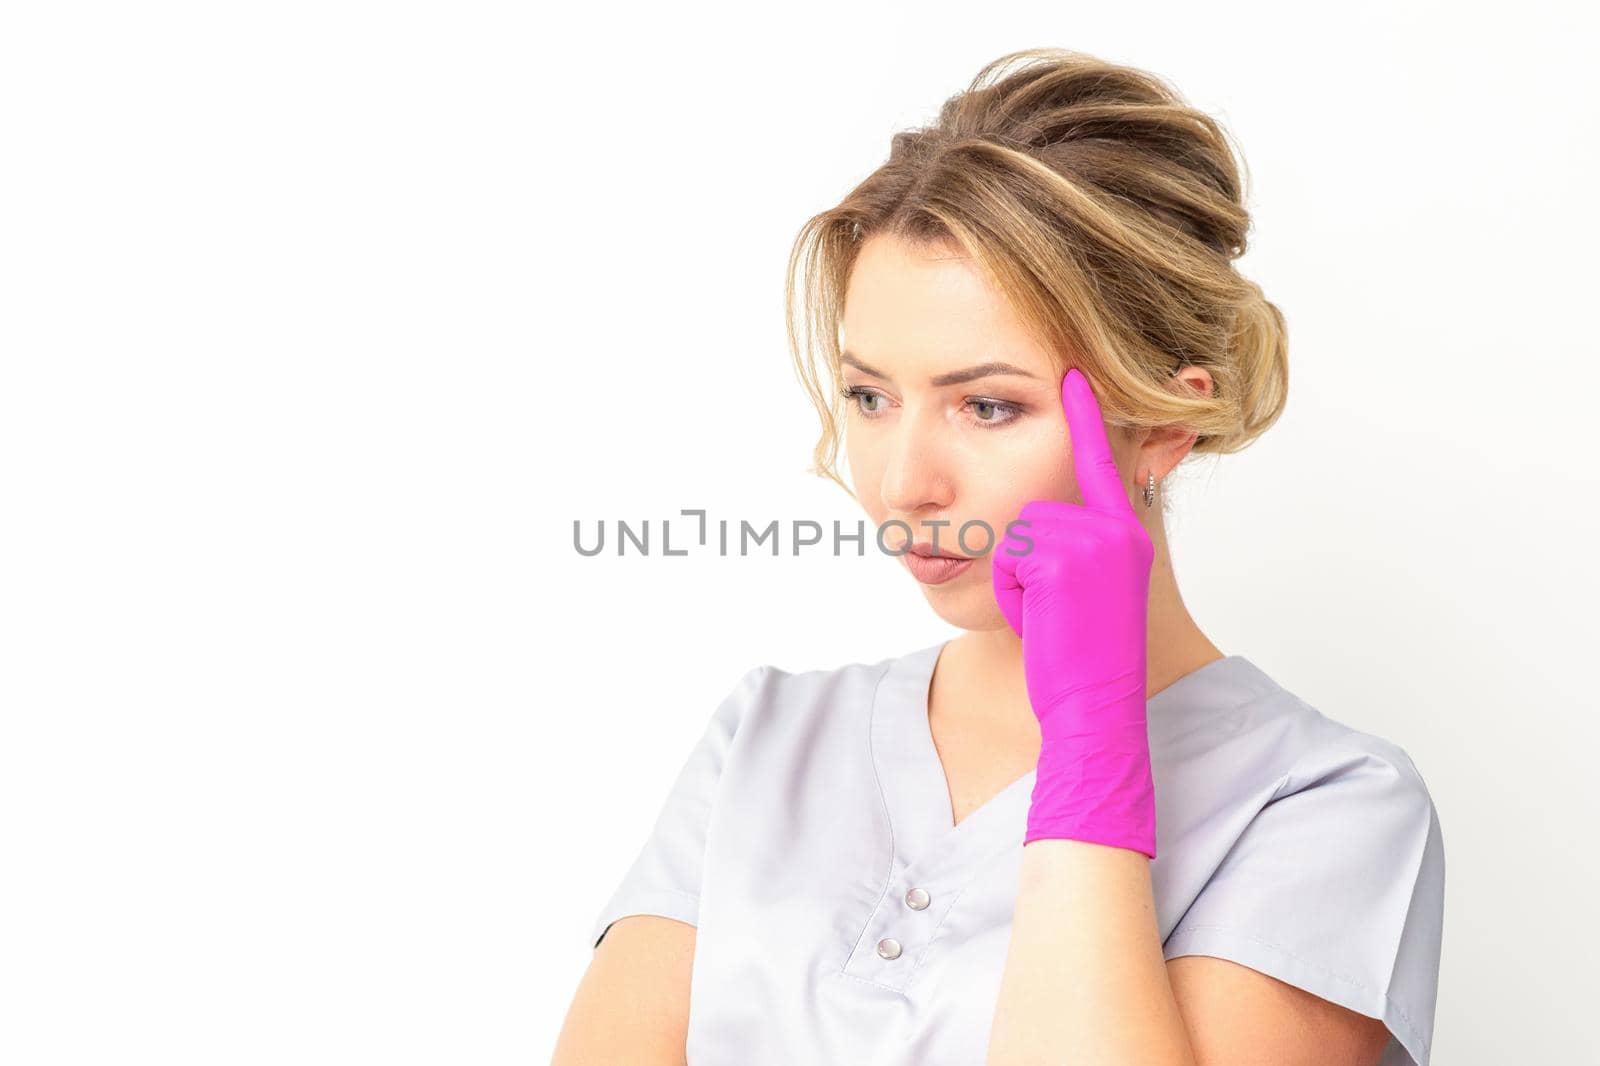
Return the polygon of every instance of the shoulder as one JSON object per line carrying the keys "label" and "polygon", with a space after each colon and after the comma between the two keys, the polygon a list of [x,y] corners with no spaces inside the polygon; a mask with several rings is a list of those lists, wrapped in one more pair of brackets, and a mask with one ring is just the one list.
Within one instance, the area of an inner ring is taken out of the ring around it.
{"label": "shoulder", "polygon": [[770,662],[749,668],[735,683],[724,704],[743,726],[753,728],[784,723],[790,725],[823,717],[855,719],[876,700],[878,691],[887,677],[915,677],[917,663],[938,650],[936,646],[885,658],[854,660],[822,667],[796,668]]}
{"label": "shoulder", "polygon": [[1169,727],[1183,750],[1169,748],[1168,839],[1171,844],[1157,894],[1173,925],[1163,944],[1166,959],[1199,954],[1229,959],[1386,1023],[1411,1059],[1385,1054],[1384,1061],[1427,1063],[1442,937],[1445,866],[1443,834],[1431,792],[1411,755],[1391,738],[1355,728],[1298,697],[1237,656],[1228,667],[1213,673],[1206,699],[1170,700],[1165,711],[1180,712],[1189,724]]}
{"label": "shoulder", "polygon": [[879,659],[856,659],[833,666],[789,667],[769,662],[750,667],[739,680],[738,687],[752,695],[762,695],[769,699],[797,699],[801,701],[816,701],[844,695],[861,695],[862,691],[870,694],[889,672],[909,666],[920,656],[930,655],[939,645]]}
{"label": "shoulder", "polygon": [[1275,683],[1285,714],[1294,718],[1298,726],[1298,747],[1290,749],[1297,755],[1287,772],[1283,793],[1340,785],[1347,787],[1356,780],[1363,784],[1362,794],[1371,793],[1414,812],[1433,808],[1432,797],[1422,774],[1407,749],[1386,736],[1358,729],[1316,707]]}
{"label": "shoulder", "polygon": [[1383,737],[1340,725],[1339,731],[1306,751],[1289,767],[1266,812],[1293,819],[1302,830],[1320,835],[1325,847],[1337,852],[1346,846],[1363,854],[1410,855],[1436,864],[1443,871],[1443,833],[1435,801],[1420,771],[1404,748]]}
{"label": "shoulder", "polygon": [[1407,750],[1389,737],[1356,728],[1297,695],[1244,656],[1233,655],[1206,665],[1158,693],[1150,702],[1152,754],[1165,769],[1174,792],[1189,809],[1270,813],[1280,819],[1330,817],[1362,820],[1370,828],[1373,822],[1400,822],[1438,832],[1437,811],[1425,778]]}
{"label": "shoulder", "polygon": [[1255,695],[1242,709],[1241,727],[1258,733],[1256,747],[1270,767],[1275,784],[1269,803],[1280,804],[1299,796],[1297,807],[1314,807],[1335,812],[1342,818],[1362,819],[1369,831],[1374,820],[1413,826],[1425,833],[1439,833],[1437,809],[1427,783],[1409,752],[1399,743],[1378,733],[1360,730],[1301,698],[1245,659],[1243,669],[1250,673]]}

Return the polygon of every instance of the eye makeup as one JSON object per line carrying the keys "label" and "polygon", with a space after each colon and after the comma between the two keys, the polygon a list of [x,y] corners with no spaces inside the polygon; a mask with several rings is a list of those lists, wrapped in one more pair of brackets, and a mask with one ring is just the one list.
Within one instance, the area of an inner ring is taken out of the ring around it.
{"label": "eye makeup", "polygon": [[[968,397],[962,405],[973,412],[968,422],[977,428],[990,429],[1000,428],[1013,423],[1026,413],[1026,408],[1014,403],[986,397]],[[869,410],[862,403],[867,399],[887,403],[890,399],[880,391],[862,386],[845,386],[840,393],[846,400],[855,400],[850,409],[864,419],[876,419],[884,413],[881,408]]]}

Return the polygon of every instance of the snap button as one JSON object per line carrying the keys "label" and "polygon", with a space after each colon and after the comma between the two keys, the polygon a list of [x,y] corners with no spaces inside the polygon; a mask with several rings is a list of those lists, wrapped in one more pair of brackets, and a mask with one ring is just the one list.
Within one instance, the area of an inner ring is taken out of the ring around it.
{"label": "snap button", "polygon": [[890,961],[896,959],[902,954],[902,948],[898,941],[892,938],[886,938],[878,941],[877,950],[879,956]]}
{"label": "snap button", "polygon": [[905,895],[904,900],[907,906],[915,910],[922,910],[928,908],[930,901],[930,896],[926,890],[919,888],[912,888]]}

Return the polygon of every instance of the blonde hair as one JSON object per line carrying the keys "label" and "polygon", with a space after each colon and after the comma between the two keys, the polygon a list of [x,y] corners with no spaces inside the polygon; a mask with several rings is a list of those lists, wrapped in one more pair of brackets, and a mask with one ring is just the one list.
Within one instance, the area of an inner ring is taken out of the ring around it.
{"label": "blonde hair", "polygon": [[[1187,104],[1169,84],[1148,73],[1066,49],[1038,48],[1009,53],[984,66],[967,89],[945,101],[935,123],[894,134],[888,159],[836,205],[808,219],[794,243],[785,286],[790,355],[823,423],[809,472],[828,477],[850,492],[836,470],[842,417],[839,323],[847,284],[862,241],[880,232],[928,249],[953,243],[975,258],[1065,372],[1069,351],[1092,380],[1109,426],[1184,426],[1198,435],[1190,454],[1239,452],[1275,422],[1287,401],[1287,341],[1284,315],[1232,263],[1245,252],[1249,221],[1240,174],[1228,137],[1218,122]],[[1174,386],[1172,376],[1186,364],[1204,367],[1215,382],[1210,396]],[[797,276],[804,274],[804,297],[796,303]]]}

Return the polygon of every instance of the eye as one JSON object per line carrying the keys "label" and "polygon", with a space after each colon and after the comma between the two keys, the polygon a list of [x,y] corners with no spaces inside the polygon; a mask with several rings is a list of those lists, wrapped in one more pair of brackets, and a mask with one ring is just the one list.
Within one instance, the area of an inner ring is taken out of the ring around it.
{"label": "eye", "polygon": [[[1025,408],[1018,404],[987,398],[976,397],[965,400],[963,407],[972,411],[971,424],[985,429],[1002,427],[1012,423],[1025,413]],[[878,391],[859,386],[849,386],[841,389],[841,395],[848,400],[855,400],[854,410],[864,418],[873,419],[881,416],[891,402],[888,397]]]}
{"label": "eye", "polygon": [[965,402],[974,412],[974,421],[986,428],[993,428],[1009,424],[1014,421],[1023,413],[1023,409],[1018,405],[997,400],[982,398],[971,398]]}
{"label": "eye", "polygon": [[865,417],[872,418],[882,413],[882,406],[867,407],[863,405],[863,400],[884,401],[888,399],[880,393],[857,386],[843,388],[841,394],[847,399],[856,399],[855,409]]}

